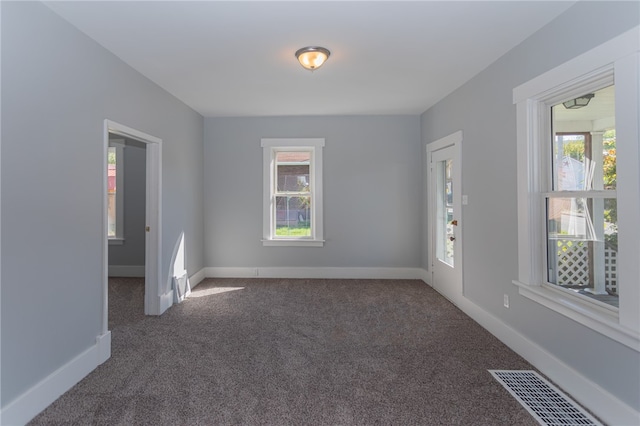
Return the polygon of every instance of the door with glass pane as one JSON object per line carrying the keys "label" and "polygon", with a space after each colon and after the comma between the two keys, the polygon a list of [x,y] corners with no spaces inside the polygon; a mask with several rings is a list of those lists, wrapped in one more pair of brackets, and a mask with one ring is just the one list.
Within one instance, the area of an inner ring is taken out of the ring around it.
{"label": "door with glass pane", "polygon": [[[430,203],[431,256],[432,284],[435,289],[449,299],[454,300],[462,294],[461,217],[460,172],[460,150],[461,134],[459,142],[447,145],[438,149],[438,142],[434,142],[432,149],[427,148],[428,152],[430,176]],[[447,137],[443,142],[451,141]]]}

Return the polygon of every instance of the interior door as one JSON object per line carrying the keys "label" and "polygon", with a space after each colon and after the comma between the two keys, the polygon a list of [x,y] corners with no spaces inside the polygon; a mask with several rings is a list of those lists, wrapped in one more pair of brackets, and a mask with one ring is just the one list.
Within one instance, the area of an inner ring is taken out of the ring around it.
{"label": "interior door", "polygon": [[[462,251],[460,175],[460,143],[436,143],[429,152],[430,166],[430,201],[431,257],[432,285],[441,294],[454,302],[462,293]],[[437,145],[443,145],[440,149]]]}

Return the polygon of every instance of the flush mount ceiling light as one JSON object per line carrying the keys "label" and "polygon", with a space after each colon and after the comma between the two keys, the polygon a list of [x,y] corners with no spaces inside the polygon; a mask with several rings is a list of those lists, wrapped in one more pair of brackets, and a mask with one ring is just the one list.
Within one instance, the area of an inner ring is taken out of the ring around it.
{"label": "flush mount ceiling light", "polygon": [[566,109],[577,109],[582,108],[588,105],[590,101],[595,95],[592,92],[591,94],[587,94],[571,100],[564,102],[563,103],[563,104]]}
{"label": "flush mount ceiling light", "polygon": [[300,48],[295,54],[296,57],[302,66],[306,69],[313,71],[321,67],[330,55],[330,51],[326,48],[314,46]]}

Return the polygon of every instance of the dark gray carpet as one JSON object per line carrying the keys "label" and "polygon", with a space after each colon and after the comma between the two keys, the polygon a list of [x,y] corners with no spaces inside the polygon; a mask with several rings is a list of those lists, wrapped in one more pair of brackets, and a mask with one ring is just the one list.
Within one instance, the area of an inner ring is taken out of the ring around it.
{"label": "dark gray carpet", "polygon": [[110,328],[112,332],[112,357],[33,420],[31,425],[92,424],[117,425],[439,425],[534,425],[538,424],[486,369],[533,369],[530,365],[421,281],[399,280],[208,279],[194,289],[192,296],[160,317],[143,316],[143,281],[119,278],[110,284]]}

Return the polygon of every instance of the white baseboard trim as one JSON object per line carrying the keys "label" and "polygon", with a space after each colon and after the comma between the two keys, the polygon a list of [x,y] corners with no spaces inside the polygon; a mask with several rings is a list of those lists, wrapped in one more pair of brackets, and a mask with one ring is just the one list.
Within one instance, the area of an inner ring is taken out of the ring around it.
{"label": "white baseboard trim", "polygon": [[586,407],[607,424],[616,425],[625,425],[640,424],[640,413],[597,384],[588,379],[576,370],[524,336],[501,320],[463,296],[459,296],[454,302],[457,307],[530,363],[573,398],[582,405]]}
{"label": "white baseboard trim", "polygon": [[431,273],[428,271],[424,269],[419,269],[420,273],[420,279],[426,283],[428,285],[432,287],[431,283]]}
{"label": "white baseboard trim", "polygon": [[159,296],[159,309],[160,311],[158,315],[160,315],[173,305],[174,299],[174,290],[172,289],[167,292]]}
{"label": "white baseboard trim", "polygon": [[96,344],[98,351],[98,365],[103,363],[109,359],[111,355],[111,332],[107,331],[105,334],[101,335],[96,338]]}
{"label": "white baseboard trim", "polygon": [[145,277],[145,265],[108,265],[108,275],[111,277]]}
{"label": "white baseboard trim", "polygon": [[85,377],[99,365],[106,361],[110,357],[111,335],[109,331],[105,334],[97,337],[95,344],[55,371],[4,407],[0,413],[0,425],[24,425],[32,419],[72,387]]}
{"label": "white baseboard trim", "polygon": [[202,268],[197,272],[189,277],[189,281],[192,289],[196,287],[199,284],[207,277],[206,274],[206,268]]}
{"label": "white baseboard trim", "polygon": [[393,268],[339,267],[260,267],[256,268],[246,267],[206,267],[205,272],[206,278],[249,278],[253,277],[270,278],[292,278],[315,279],[422,279],[422,269],[418,268]]}

